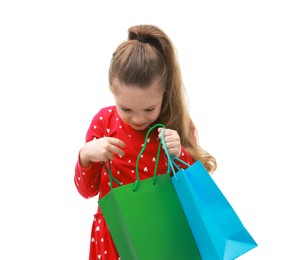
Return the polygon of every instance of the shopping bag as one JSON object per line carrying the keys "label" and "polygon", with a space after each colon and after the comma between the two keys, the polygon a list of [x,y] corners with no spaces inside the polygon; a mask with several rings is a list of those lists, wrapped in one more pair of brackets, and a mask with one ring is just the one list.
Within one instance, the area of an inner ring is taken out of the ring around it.
{"label": "shopping bag", "polygon": [[[169,172],[162,175],[157,175],[155,170],[153,177],[144,180],[140,180],[138,170],[138,166],[139,160],[146,146],[149,133],[156,127],[163,125],[158,124],[150,128],[146,136],[144,145],[137,158],[136,165],[136,182],[112,188],[112,181],[119,182],[112,175],[108,166],[106,166],[107,171],[110,175],[111,191],[98,201],[118,252],[122,260],[165,260],[169,259],[178,260],[185,260],[202,259],[199,252],[189,225],[174,187]],[[159,142],[156,164],[158,162],[161,146]]]}
{"label": "shopping bag", "polygon": [[[257,244],[245,227],[229,202],[207,171],[201,162],[197,161],[191,166],[177,157],[168,154],[164,138],[162,142],[168,161],[173,173],[172,181],[190,226],[201,255],[203,260],[230,260],[235,259],[257,246]],[[176,161],[178,161],[187,166],[186,169],[180,168]]]}

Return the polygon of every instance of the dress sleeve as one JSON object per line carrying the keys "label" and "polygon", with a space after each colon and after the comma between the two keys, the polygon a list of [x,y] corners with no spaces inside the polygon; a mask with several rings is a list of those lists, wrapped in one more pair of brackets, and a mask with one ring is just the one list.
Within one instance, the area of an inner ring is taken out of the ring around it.
{"label": "dress sleeve", "polygon": [[[97,195],[100,191],[100,182],[101,170],[102,166],[100,162],[98,163],[91,162],[88,168],[83,168],[80,164],[80,158],[78,154],[78,159],[75,166],[75,172],[74,179],[75,185],[78,191],[83,197],[88,199]],[[104,125],[100,123],[99,119],[102,115],[102,110],[100,110],[93,118],[91,122],[90,126],[86,134],[86,142],[90,141],[94,139],[103,137],[102,125]]]}
{"label": "dress sleeve", "polygon": [[89,198],[96,196],[99,192],[100,188],[100,178],[101,164],[99,163],[91,163],[89,167],[88,168],[84,168],[80,165],[79,161],[79,157],[78,159],[75,168],[75,172],[74,179],[75,185],[78,191],[83,197],[88,199]]}

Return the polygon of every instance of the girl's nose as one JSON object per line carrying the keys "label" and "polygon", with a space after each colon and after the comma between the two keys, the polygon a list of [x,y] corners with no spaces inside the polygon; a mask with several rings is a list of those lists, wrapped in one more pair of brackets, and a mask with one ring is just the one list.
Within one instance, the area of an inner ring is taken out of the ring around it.
{"label": "girl's nose", "polygon": [[144,117],[139,115],[136,115],[132,117],[132,122],[136,124],[140,124],[144,122]]}

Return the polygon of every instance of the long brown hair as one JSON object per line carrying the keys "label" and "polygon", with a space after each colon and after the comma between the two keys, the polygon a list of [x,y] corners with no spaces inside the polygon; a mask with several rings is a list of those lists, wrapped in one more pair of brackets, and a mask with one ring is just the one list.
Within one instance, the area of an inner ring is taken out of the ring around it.
{"label": "long brown hair", "polygon": [[189,114],[183,82],[175,48],[168,36],[159,27],[152,25],[139,25],[128,28],[128,40],[121,43],[113,54],[111,61],[109,72],[109,83],[111,87],[114,78],[118,79],[119,81],[129,85],[134,85],[142,88],[146,88],[152,83],[154,79],[159,79],[160,84],[164,89],[164,95],[160,115],[157,121],[163,124],[168,128],[176,130],[180,137],[181,143],[192,157],[193,161],[200,160],[207,169],[209,173],[213,173],[217,166],[215,158],[202,148],[199,143],[197,130]]}

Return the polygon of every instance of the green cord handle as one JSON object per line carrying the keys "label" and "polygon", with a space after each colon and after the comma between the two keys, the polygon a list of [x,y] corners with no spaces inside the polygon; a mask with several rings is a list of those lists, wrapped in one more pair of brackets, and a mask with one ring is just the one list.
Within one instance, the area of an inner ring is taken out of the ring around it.
{"label": "green cord handle", "polygon": [[[141,157],[141,156],[146,148],[148,137],[152,130],[158,127],[162,127],[163,128],[161,142],[167,158],[168,160],[168,170],[167,172],[169,173],[171,169],[176,180],[177,178],[175,168],[180,171],[180,167],[176,164],[175,160],[176,160],[189,167],[190,165],[184,161],[177,157],[168,153],[168,151],[165,140],[164,135],[165,129],[166,129],[165,125],[161,124],[156,124],[150,128],[146,134],[143,146],[137,157],[136,162],[136,180],[134,184],[133,191],[136,191],[138,187],[140,181],[139,170],[139,161]],[[110,189],[114,188],[113,187],[113,182],[117,183],[120,187],[123,184],[117,180],[112,174],[111,166],[111,162],[109,161],[108,160],[109,167],[106,166],[105,162],[102,162],[102,164],[108,174],[109,174],[110,178]],[[156,181],[158,165],[160,156],[160,144],[159,142],[158,149],[156,159],[156,161],[153,178],[153,184],[155,185]]]}
{"label": "green cord handle", "polygon": [[113,181],[119,185],[120,186],[123,184],[120,182],[112,175],[111,164],[110,160],[108,161],[109,167],[109,169],[106,165],[105,162],[102,162],[102,164],[106,171],[109,175],[110,179],[110,189],[114,188],[113,187]]}
{"label": "green cord handle", "polygon": [[[161,127],[163,128],[163,132],[166,128],[165,125],[161,124],[156,124],[150,128],[147,133],[145,137],[145,140],[142,148],[139,154],[138,155],[136,162],[136,180],[134,184],[133,191],[136,191],[138,187],[140,180],[138,165],[139,165],[139,161],[141,157],[142,154],[146,148],[148,137],[150,133],[154,128]],[[160,155],[160,144],[159,142],[157,155],[156,160],[156,161],[153,178],[153,184],[155,184],[156,180],[158,164]],[[163,137],[163,134],[162,135]]]}
{"label": "green cord handle", "polygon": [[[136,180],[134,184],[133,191],[136,191],[138,187],[140,181],[139,170],[139,166],[138,168],[140,158],[142,154],[146,148],[148,137],[151,131],[156,128],[158,127],[162,127],[163,128],[162,139],[164,138],[163,133],[164,135],[164,130],[167,128],[162,124],[156,124],[150,128],[147,133],[145,137],[144,143],[142,148],[138,155],[136,162]],[[112,174],[111,166],[111,162],[109,161],[108,160],[109,167],[107,167],[105,162],[103,160],[102,164],[106,171],[109,175],[110,179],[110,189],[114,188],[113,187],[113,182],[117,183],[120,186],[123,184],[117,180]],[[157,172],[159,159],[160,157],[160,153],[161,147],[159,142],[158,149],[156,159],[156,161],[153,178],[153,184],[157,183],[156,182]],[[168,173],[170,170],[169,171],[170,168],[168,164],[168,166]]]}

